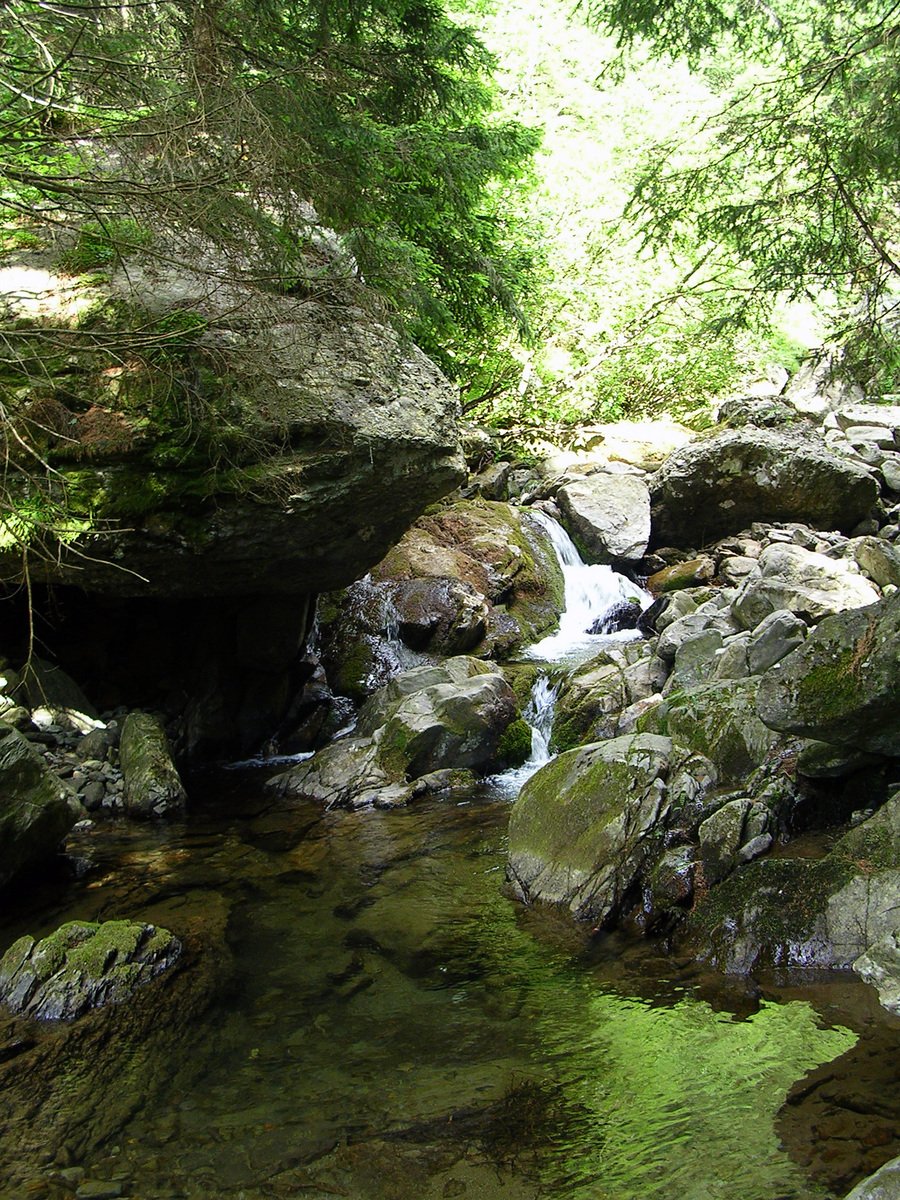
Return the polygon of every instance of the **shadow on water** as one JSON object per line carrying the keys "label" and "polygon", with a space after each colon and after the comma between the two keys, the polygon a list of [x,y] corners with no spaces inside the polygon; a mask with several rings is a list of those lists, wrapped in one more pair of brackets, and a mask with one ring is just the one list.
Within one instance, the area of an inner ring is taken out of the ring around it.
{"label": "shadow on water", "polygon": [[[71,917],[138,915],[178,929],[179,913],[215,904],[225,913],[231,972],[210,1007],[170,1054],[152,1091],[145,1075],[121,1072],[113,1089],[125,1115],[119,1127],[74,1156],[49,1142],[44,1161],[30,1165],[31,1195],[70,1196],[79,1180],[106,1182],[141,1199],[324,1195],[400,1200],[459,1196],[581,1200],[811,1200],[829,1195],[867,1164],[860,1136],[842,1161],[840,1171],[828,1173],[816,1123],[799,1097],[786,1124],[778,1112],[797,1083],[886,1030],[867,994],[860,985],[810,991],[723,985],[641,943],[596,938],[556,912],[524,909],[506,896],[503,878],[508,803],[481,789],[464,802],[435,800],[404,810],[330,814],[265,798],[259,772],[212,776],[189,823],[167,829],[122,826],[82,835],[73,849],[92,865],[62,892],[36,935]],[[21,911],[4,930],[3,945],[30,925]]]}

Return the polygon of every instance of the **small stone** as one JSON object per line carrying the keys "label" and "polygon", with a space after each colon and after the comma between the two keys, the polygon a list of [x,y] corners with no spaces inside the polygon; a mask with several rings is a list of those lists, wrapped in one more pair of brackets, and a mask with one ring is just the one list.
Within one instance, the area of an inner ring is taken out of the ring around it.
{"label": "small stone", "polygon": [[77,1200],[116,1200],[123,1195],[123,1184],[119,1181],[86,1181],[78,1187],[76,1194]]}

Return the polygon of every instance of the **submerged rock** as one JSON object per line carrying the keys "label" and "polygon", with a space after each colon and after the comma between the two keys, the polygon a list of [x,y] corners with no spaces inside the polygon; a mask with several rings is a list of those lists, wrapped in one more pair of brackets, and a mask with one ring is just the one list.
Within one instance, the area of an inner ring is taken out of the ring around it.
{"label": "submerged rock", "polygon": [[19,938],[0,960],[0,1000],[14,1013],[41,1020],[72,1020],[92,1009],[126,1000],[139,988],[173,965],[181,953],[181,943],[167,930],[131,921],[110,921],[102,923],[69,922],[39,942],[28,936]]}
{"label": "submerged rock", "polygon": [[43,758],[21,734],[7,725],[0,724],[0,870],[0,886],[5,885],[24,870],[55,854],[63,839],[78,819],[80,811],[74,794],[48,767]]}

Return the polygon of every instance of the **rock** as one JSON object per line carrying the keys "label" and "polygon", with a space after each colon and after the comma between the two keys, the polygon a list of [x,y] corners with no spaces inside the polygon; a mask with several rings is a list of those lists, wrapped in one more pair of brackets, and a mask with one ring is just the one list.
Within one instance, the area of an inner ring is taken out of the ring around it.
{"label": "rock", "polygon": [[146,713],[134,712],[127,715],[122,728],[119,753],[123,779],[126,811],[131,815],[144,818],[180,816],[183,812],[187,797],[177,770],[172,759],[164,728],[158,718]]}
{"label": "rock", "polygon": [[47,766],[43,758],[19,732],[4,724],[0,724],[0,844],[2,851],[0,858],[0,886],[4,886],[25,870],[52,856],[81,814],[73,793]]}
{"label": "rock", "polygon": [[900,492],[900,454],[894,453],[886,453],[881,461],[879,469],[887,489],[892,492]]}
{"label": "rock", "polygon": [[647,580],[647,588],[654,594],[666,593],[686,588],[692,588],[710,582],[716,574],[715,561],[707,555],[703,555],[665,568],[651,575]]}
{"label": "rock", "polygon": [[344,595],[320,605],[320,630],[323,658],[333,688],[360,701],[401,670],[419,663],[403,653],[403,647],[422,653],[457,654],[474,650],[501,658],[534,641],[555,626],[564,604],[564,579],[549,535],[533,516],[504,504],[470,500],[448,505],[421,518],[366,578],[352,585]]}
{"label": "rock", "polygon": [[551,741],[556,748],[566,750],[586,741],[596,741],[607,735],[610,721],[628,707],[647,699],[662,687],[663,676],[645,644],[637,642],[605,650],[567,677],[559,690],[554,710]]}
{"label": "rock", "polygon": [[900,661],[896,652],[900,633],[900,592],[875,604],[827,617],[812,631],[804,644],[770,669],[760,680],[757,712],[769,728],[797,733],[816,740],[878,754],[900,756],[900,706],[896,703],[900,688]]}
{"label": "rock", "polygon": [[635,600],[624,600],[617,602],[610,607],[602,617],[597,618],[586,632],[592,635],[603,635],[637,628],[642,614],[642,610],[639,601]]}
{"label": "rock", "polygon": [[712,890],[688,921],[685,946],[722,971],[743,974],[761,967],[847,969],[873,946],[895,933],[900,902],[900,793],[867,820],[838,839],[831,851],[822,859],[765,858],[740,868]]}
{"label": "rock", "polygon": [[881,537],[864,536],[850,540],[842,549],[842,555],[853,559],[858,565],[861,571],[881,589],[891,585],[900,588],[900,551]]}
{"label": "rock", "polygon": [[900,1157],[891,1160],[861,1182],[846,1196],[845,1200],[900,1200]]}
{"label": "rock", "polygon": [[716,674],[720,654],[723,649],[723,635],[718,629],[708,628],[688,638],[677,646],[671,673],[664,689],[664,696],[676,690],[688,689],[709,681]]}
{"label": "rock", "polygon": [[[116,308],[116,322],[131,317],[149,337],[185,327],[163,372],[154,374],[150,356],[137,356],[109,371],[106,357],[89,352],[67,359],[64,378],[48,380],[65,412],[66,439],[54,447],[54,467],[74,516],[98,531],[31,563],[31,577],[122,596],[195,597],[315,593],[344,586],[373,566],[425,508],[465,480],[456,422],[459,410],[457,392],[417,347],[380,320],[358,284],[332,279],[324,291],[304,296],[277,295],[234,278],[216,283],[186,255],[181,261],[133,260],[113,270],[109,281],[92,275],[90,298],[100,312]],[[48,274],[47,299],[73,283]],[[15,554],[3,557],[4,578],[18,570]]]}
{"label": "rock", "polygon": [[879,491],[874,479],[862,466],[829,453],[822,445],[804,435],[749,429],[721,433],[674,452],[651,480],[652,545],[695,546],[748,527],[755,521],[801,520],[817,528],[850,530],[869,513]]}
{"label": "rock", "polygon": [[815,622],[830,614],[871,604],[880,598],[880,593],[871,582],[849,569],[845,561],[838,561],[794,545],[770,545],[759,559],[759,575],[749,578],[740,591],[732,606],[733,615],[745,629],[755,629],[764,618],[779,610],[786,610],[801,615],[810,622]]}
{"label": "rock", "polygon": [[721,404],[718,411],[718,419],[721,424],[736,428],[740,428],[749,425],[761,428],[769,428],[792,424],[798,420],[798,412],[795,407],[777,395],[732,398]]}
{"label": "rock", "polygon": [[629,889],[650,857],[655,837],[660,836],[669,807],[664,779],[672,758],[672,742],[667,738],[638,733],[562,753],[527,781],[513,807],[510,819],[508,875],[517,894],[527,902],[539,901],[565,905],[578,917],[603,925],[617,916]]}
{"label": "rock", "polygon": [[900,918],[896,927],[868,948],[866,952],[853,962],[853,970],[865,982],[876,988],[882,1006],[892,1013],[900,1015]]}
{"label": "rock", "polygon": [[698,832],[703,876],[706,883],[712,885],[722,880],[742,862],[748,862],[771,847],[773,839],[766,829],[770,816],[763,805],[755,804],[748,798],[738,798],[725,803],[700,824]]}
{"label": "rock", "polygon": [[807,634],[807,627],[804,621],[788,610],[776,610],[763,619],[752,632],[748,648],[748,663],[751,674],[758,675],[763,673],[793,650],[803,644]]}
{"label": "rock", "polygon": [[89,719],[83,733],[99,724],[98,714],[77,683],[63,669],[33,654],[23,671],[20,686],[17,690],[17,697],[23,697],[32,709],[43,707],[54,713],[69,714]]}
{"label": "rock", "polygon": [[274,777],[267,786],[280,794],[312,798],[330,807],[357,807],[404,804],[416,794],[412,782],[436,772],[466,768],[483,772],[494,768],[511,747],[503,741],[505,732],[516,720],[517,708],[513,691],[500,672],[473,658],[455,657],[435,666],[423,666],[400,674],[363,704],[353,735],[336,740],[301,765]]}
{"label": "rock", "polygon": [[434,654],[452,656],[469,652],[482,642],[487,632],[490,609],[489,601],[470,584],[454,578],[409,579],[394,591],[394,604],[399,624],[399,634],[406,645],[415,650],[427,649]]}
{"label": "rock", "polygon": [[14,943],[0,961],[0,999],[12,1012],[41,1020],[72,1020],[97,1007],[126,1000],[139,988],[173,965],[181,953],[181,943],[167,930],[131,921],[110,921],[102,923],[69,922],[39,942],[26,935]]}
{"label": "rock", "polygon": [[690,748],[711,761],[724,782],[743,783],[779,746],[784,740],[760,719],[756,710],[758,678],[715,680],[679,694],[670,694],[657,714],[663,729],[680,745]]}
{"label": "rock", "polygon": [[587,562],[607,564],[639,560],[645,555],[650,534],[650,502],[648,488],[642,479],[634,475],[596,472],[584,478],[571,480],[558,490],[557,499],[562,515],[562,522]]}

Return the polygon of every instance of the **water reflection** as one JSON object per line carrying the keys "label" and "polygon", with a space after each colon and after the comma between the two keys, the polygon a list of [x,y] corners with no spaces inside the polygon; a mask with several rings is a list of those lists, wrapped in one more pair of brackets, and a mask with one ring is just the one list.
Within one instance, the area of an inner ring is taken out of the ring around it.
{"label": "water reflection", "polygon": [[115,1144],[97,1151],[85,1164],[88,1180],[122,1179],[125,1195],[155,1198],[340,1194],[372,1200],[454,1196],[582,1200],[762,1200],[827,1197],[779,1146],[774,1121],[790,1085],[807,1070],[844,1052],[856,1038],[842,1027],[824,1028],[809,1002],[763,1003],[745,1020],[719,1010],[684,983],[659,986],[633,956],[592,955],[585,931],[549,915],[534,937],[535,919],[507,898],[502,887],[507,803],[477,792],[464,805],[437,801],[398,812],[332,813],[246,804],[253,779],[238,782],[239,806],[225,804],[217,784],[215,804],[180,830],[122,828],[119,836],[83,837],[83,850],[96,864],[56,916],[164,914],[176,928],[179,892],[225,898],[230,908],[228,935],[235,966],[232,985],[199,1027],[167,1094],[136,1113]]}

